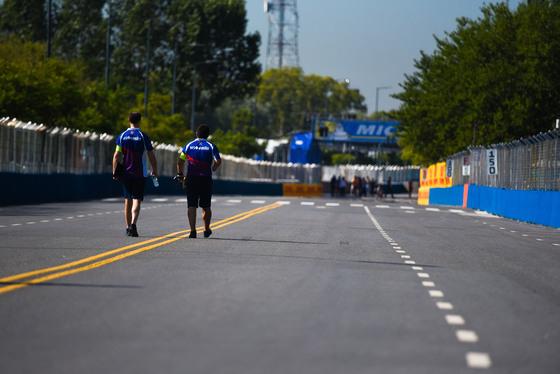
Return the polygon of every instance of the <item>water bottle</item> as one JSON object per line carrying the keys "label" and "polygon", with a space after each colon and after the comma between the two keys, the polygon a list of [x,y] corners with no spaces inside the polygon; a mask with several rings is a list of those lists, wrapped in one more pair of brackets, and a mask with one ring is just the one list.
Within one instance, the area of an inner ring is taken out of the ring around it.
{"label": "water bottle", "polygon": [[152,182],[153,180],[154,187],[158,187],[159,186],[159,182],[157,176],[153,175],[152,178]]}

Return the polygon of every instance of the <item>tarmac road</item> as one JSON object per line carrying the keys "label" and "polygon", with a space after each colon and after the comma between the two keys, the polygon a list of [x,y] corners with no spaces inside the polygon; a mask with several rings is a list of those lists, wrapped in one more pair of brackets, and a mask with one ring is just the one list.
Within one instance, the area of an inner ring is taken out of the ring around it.
{"label": "tarmac road", "polygon": [[146,198],[138,224],[139,238],[124,236],[123,201],[116,199],[0,208],[0,373],[318,373],[540,373],[560,373],[560,232],[556,229],[517,222],[466,209],[420,206],[405,198],[383,200],[339,198],[309,199],[243,196],[216,196],[213,205],[213,236],[188,240],[186,202],[175,196]]}

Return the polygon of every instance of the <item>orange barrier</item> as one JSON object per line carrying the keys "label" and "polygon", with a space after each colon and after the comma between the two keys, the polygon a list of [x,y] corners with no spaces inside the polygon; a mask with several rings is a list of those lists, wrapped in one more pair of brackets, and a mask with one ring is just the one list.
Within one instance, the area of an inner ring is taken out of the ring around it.
{"label": "orange barrier", "polygon": [[436,164],[431,165],[427,168],[422,168],[420,171],[420,186],[418,192],[418,205],[429,205],[429,192],[430,188],[443,188],[452,186],[452,178],[446,178],[446,162],[441,162]]}
{"label": "orange barrier", "polygon": [[316,185],[294,184],[283,184],[283,196],[302,197],[323,197],[323,185]]}

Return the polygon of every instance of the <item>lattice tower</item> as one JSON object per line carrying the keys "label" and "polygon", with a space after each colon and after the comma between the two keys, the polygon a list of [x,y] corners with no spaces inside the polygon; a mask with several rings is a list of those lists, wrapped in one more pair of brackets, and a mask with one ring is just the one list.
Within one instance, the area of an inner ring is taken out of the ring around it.
{"label": "lattice tower", "polygon": [[298,39],[298,26],[297,0],[264,0],[264,7],[265,11],[268,15],[268,37],[266,63],[265,69],[274,68],[281,68],[285,66],[299,66]]}

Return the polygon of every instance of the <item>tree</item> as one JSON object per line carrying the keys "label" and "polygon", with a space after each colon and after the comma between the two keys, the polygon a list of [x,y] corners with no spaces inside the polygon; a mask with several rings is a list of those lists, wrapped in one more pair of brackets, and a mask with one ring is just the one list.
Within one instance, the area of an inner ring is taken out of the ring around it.
{"label": "tree", "polygon": [[36,42],[42,42],[46,40],[46,29],[47,31],[46,17],[47,13],[45,0],[28,0],[24,1],[18,0],[4,0],[0,7],[0,34],[12,34],[24,40]]}
{"label": "tree", "polygon": [[358,91],[350,89],[346,82],[339,82],[330,77],[322,77],[315,75],[304,76],[302,68],[296,67],[285,67],[281,69],[270,69],[263,73],[259,80],[257,100],[260,106],[268,105],[273,119],[273,129],[277,135],[282,136],[294,130],[304,129],[305,118],[308,113],[330,113],[345,114],[355,111],[367,111],[364,102],[364,98]]}
{"label": "tree", "polygon": [[521,3],[514,13],[505,3],[487,5],[481,8],[482,16],[476,20],[462,18],[457,20],[458,27],[444,39],[436,39],[437,47],[432,56],[421,51],[421,57],[415,63],[416,72],[405,77],[405,81],[401,84],[402,92],[393,96],[403,101],[398,116],[401,121],[400,132],[400,144],[403,148],[403,158],[417,164],[426,164],[436,162],[473,144],[489,144],[509,141],[550,129],[560,103],[560,7],[549,0],[527,4]]}

